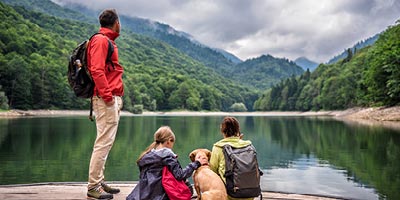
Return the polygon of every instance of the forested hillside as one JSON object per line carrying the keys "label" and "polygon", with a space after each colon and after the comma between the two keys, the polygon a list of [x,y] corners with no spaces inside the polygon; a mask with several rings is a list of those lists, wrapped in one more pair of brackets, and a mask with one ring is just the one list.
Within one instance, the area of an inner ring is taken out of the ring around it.
{"label": "forested hillside", "polygon": [[[211,67],[221,74],[225,74],[228,69],[235,64],[226,57],[225,57],[223,53],[201,44],[193,40],[190,35],[175,30],[167,24],[163,24],[153,21],[136,17],[129,17],[124,15],[120,15],[120,19],[123,25],[123,29],[132,31],[132,32],[151,37],[160,40],[169,44],[190,57],[202,63],[206,66]],[[99,11],[89,9],[73,3],[67,4],[62,7],[48,0],[0,0],[9,4],[23,6],[30,10],[34,10],[50,14],[50,15],[62,18],[78,20],[82,22],[93,23],[97,24],[97,16]]]}
{"label": "forested hillside", "polygon": [[293,62],[286,59],[281,59],[275,58],[270,55],[263,55],[257,58],[247,60],[244,62],[240,63],[234,67],[229,77],[238,82],[257,89],[262,90],[266,88],[269,88],[282,79],[284,79],[293,75],[296,76],[301,74],[304,72],[302,68],[298,66]]}
{"label": "forested hillside", "polygon": [[308,71],[299,77],[292,77],[279,83],[263,94],[256,102],[254,108],[257,110],[300,110],[304,111],[313,110],[329,110],[344,109],[357,106],[388,106],[399,105],[400,100],[400,22],[399,20],[396,25],[390,27],[380,35],[378,40],[372,46],[357,50],[354,54],[350,49],[347,57],[333,64],[321,64],[312,74]]}
{"label": "forested hillside", "polygon": [[[270,57],[277,61],[259,62],[256,67],[261,69],[247,70],[241,70],[242,76],[249,77],[258,76],[257,82],[267,82],[267,84],[255,84],[252,79],[245,78],[237,79],[236,69],[241,68],[236,65],[243,62],[235,56],[223,50],[209,47],[200,43],[188,34],[184,32],[176,30],[167,24],[163,24],[149,19],[120,15],[121,21],[123,25],[123,30],[130,31],[162,41],[170,45],[186,55],[208,67],[222,76],[237,82],[242,85],[255,87],[259,90],[264,90],[270,87],[271,83],[276,84],[283,78],[291,77],[292,73],[281,70],[288,64],[283,62],[283,66],[276,65],[276,63],[281,63],[282,59]],[[97,20],[98,10],[92,10],[75,3],[68,3],[60,6],[48,0],[0,0],[8,3],[12,5],[18,5],[26,7],[29,10],[36,10],[41,12],[48,13],[54,16],[66,19],[71,19],[94,24],[98,24]],[[254,70],[261,71],[265,69],[271,70],[278,73],[268,74],[262,77],[258,74],[253,74]]]}
{"label": "forested hillside", "polygon": [[[91,24],[57,18],[42,13],[30,11],[20,7],[13,8],[0,3],[0,15],[4,18],[0,23],[4,28],[0,31],[0,83],[4,92],[7,97],[10,108],[27,109],[65,109],[88,108],[88,101],[75,98],[68,85],[66,80],[67,60],[68,56],[77,44],[98,30],[98,26]],[[227,110],[233,103],[242,102],[251,108],[254,101],[257,97],[256,93],[222,77],[209,68],[178,51],[167,44],[150,38],[134,34],[128,31],[124,31],[121,37],[117,39],[120,55],[120,60],[125,69],[124,79],[125,83],[125,109],[132,110],[134,105],[143,105],[145,109],[154,110],[188,109],[193,110]]]}

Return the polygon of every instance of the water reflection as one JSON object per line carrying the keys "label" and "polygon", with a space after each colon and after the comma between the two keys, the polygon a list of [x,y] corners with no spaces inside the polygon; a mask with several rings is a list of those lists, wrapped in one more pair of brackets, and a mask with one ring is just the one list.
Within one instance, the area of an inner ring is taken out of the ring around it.
{"label": "water reflection", "polygon": [[263,190],[271,191],[290,192],[301,194],[316,194],[325,196],[355,199],[379,199],[379,197],[374,189],[355,182],[353,178],[348,176],[346,171],[344,170],[332,168],[328,163],[313,157],[303,157],[291,162],[288,168],[274,168],[267,170],[262,179]]}
{"label": "water reflection", "polygon": [[[375,199],[380,198],[399,199],[400,181],[400,131],[374,126],[367,126],[347,124],[330,118],[316,117],[277,117],[255,116],[238,116],[245,138],[251,140],[258,151],[260,165],[265,171],[262,181],[263,189],[275,191],[318,194],[360,199]],[[39,182],[74,181],[86,181],[89,161],[95,134],[95,124],[88,121],[86,117],[60,117],[53,118],[0,119],[0,158],[2,162],[0,170],[0,184],[7,184]],[[212,144],[220,139],[219,126],[223,116],[192,116],[188,117],[172,116],[137,116],[133,117],[122,117],[118,134],[107,163],[106,176],[109,181],[133,181],[138,179],[138,171],[135,161],[140,153],[152,142],[154,131],[161,125],[170,125],[177,136],[174,152],[178,153],[181,164],[185,165],[189,162],[188,155],[195,148],[212,148]]]}

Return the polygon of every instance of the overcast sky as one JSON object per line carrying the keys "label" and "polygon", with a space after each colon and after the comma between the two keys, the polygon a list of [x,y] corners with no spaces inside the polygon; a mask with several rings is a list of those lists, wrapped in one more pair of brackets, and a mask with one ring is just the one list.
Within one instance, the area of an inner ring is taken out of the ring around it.
{"label": "overcast sky", "polygon": [[250,58],[258,57],[263,54],[269,54],[276,57],[294,60],[298,57],[303,56],[318,62],[326,62],[331,58],[359,41],[366,39],[384,30],[389,26],[394,24],[400,17],[400,0],[92,0],[88,1],[76,0],[52,0],[56,2],[76,2],[98,10],[106,8],[115,8],[121,14],[149,19],[170,25],[177,30],[188,33],[205,45],[216,48],[220,48],[232,53],[243,60]]}

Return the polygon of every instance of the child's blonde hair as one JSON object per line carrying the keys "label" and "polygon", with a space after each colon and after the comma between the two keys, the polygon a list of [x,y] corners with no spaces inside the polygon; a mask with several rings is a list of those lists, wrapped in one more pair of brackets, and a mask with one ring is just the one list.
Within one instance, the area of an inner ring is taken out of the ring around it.
{"label": "child's blonde hair", "polygon": [[154,134],[154,141],[147,147],[145,151],[143,151],[137,160],[138,163],[144,155],[154,149],[160,144],[162,144],[167,141],[170,140],[174,142],[175,140],[175,136],[173,132],[169,126],[161,126]]}

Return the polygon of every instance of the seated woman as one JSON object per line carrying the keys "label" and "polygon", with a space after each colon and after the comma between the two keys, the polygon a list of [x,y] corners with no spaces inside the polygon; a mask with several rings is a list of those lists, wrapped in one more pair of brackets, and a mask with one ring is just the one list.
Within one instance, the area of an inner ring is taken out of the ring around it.
{"label": "seated woman", "polygon": [[[251,141],[242,139],[243,136],[240,131],[239,121],[234,117],[225,117],[221,123],[220,131],[223,137],[220,141],[216,142],[213,146],[211,155],[210,164],[211,169],[220,176],[224,183],[227,184],[225,173],[226,166],[223,150],[224,145],[229,145],[236,148],[242,148],[251,145]],[[228,191],[228,200],[251,200],[255,198],[235,198],[229,195]]]}

